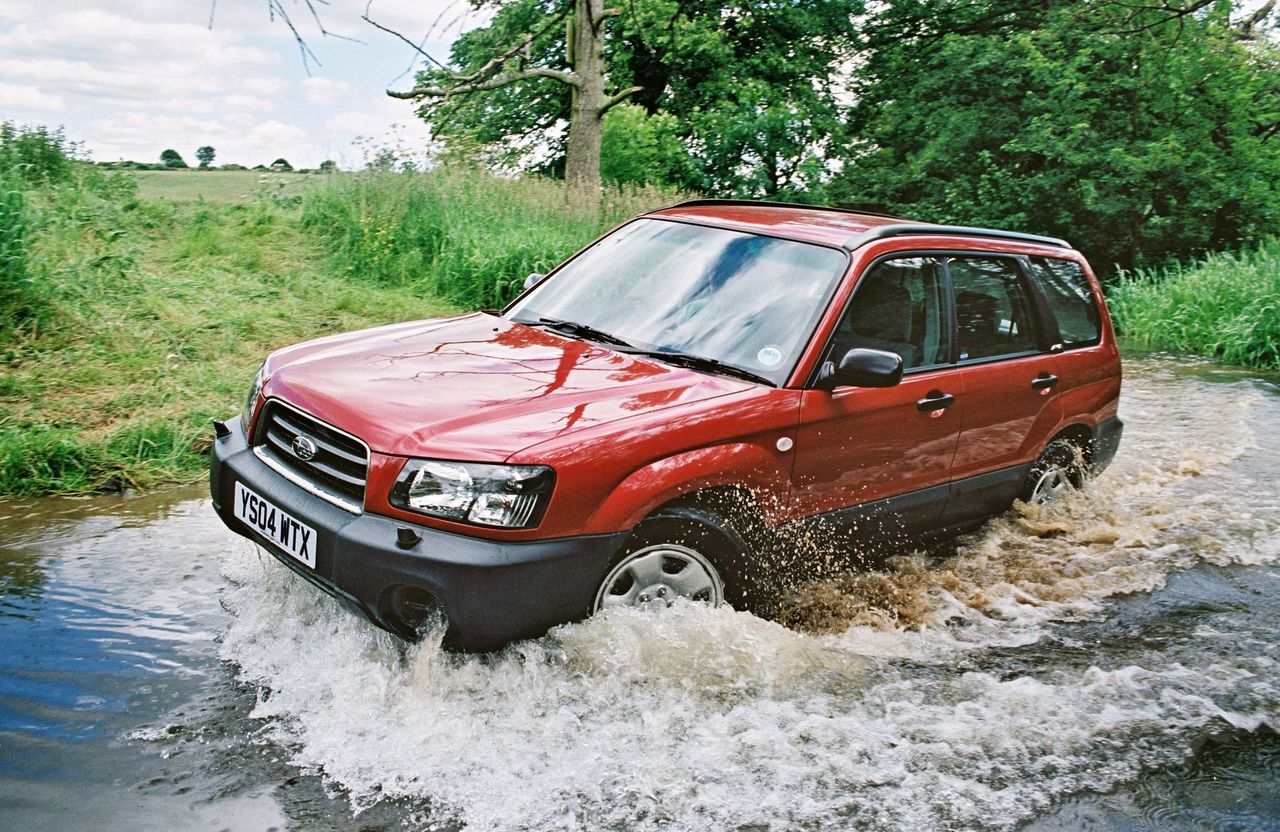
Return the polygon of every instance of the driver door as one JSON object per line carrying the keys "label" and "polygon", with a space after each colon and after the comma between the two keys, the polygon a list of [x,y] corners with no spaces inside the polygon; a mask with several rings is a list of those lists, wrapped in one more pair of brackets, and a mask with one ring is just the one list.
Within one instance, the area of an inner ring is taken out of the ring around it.
{"label": "driver door", "polygon": [[803,392],[793,474],[793,493],[804,515],[838,512],[838,518],[856,523],[868,513],[876,518],[874,532],[883,534],[894,526],[914,532],[932,526],[941,517],[960,431],[960,378],[950,362],[951,325],[945,275],[940,258],[912,255],[882,259],[863,275],[837,327],[824,359],[837,362],[851,348],[868,348],[895,352],[903,358],[904,373],[901,383],[891,388],[838,387],[834,391],[810,390]]}

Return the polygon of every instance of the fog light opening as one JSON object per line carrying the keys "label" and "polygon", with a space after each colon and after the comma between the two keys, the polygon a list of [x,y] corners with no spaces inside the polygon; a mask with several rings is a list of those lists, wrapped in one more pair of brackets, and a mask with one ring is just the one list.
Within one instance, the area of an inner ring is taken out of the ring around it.
{"label": "fog light opening", "polygon": [[447,618],[442,607],[433,594],[426,590],[416,587],[399,587],[391,593],[387,617],[402,636],[417,641],[430,632],[444,632],[447,628]]}

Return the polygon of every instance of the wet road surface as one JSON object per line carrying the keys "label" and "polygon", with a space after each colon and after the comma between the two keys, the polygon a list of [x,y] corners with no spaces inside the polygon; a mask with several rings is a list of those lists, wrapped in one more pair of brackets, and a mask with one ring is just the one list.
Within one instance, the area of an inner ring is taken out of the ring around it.
{"label": "wet road surface", "polygon": [[845,576],[807,588],[792,601],[785,628],[738,612],[680,605],[662,615],[622,609],[490,656],[448,655],[431,640],[411,647],[356,619],[219,524],[200,488],[145,496],[0,502],[0,829],[575,829],[1124,830],[1280,830],[1280,392],[1272,382],[1208,364],[1150,358],[1128,362],[1122,414],[1128,424],[1120,456],[1104,477],[1059,504],[1010,512],[939,558],[902,553],[877,573]]}

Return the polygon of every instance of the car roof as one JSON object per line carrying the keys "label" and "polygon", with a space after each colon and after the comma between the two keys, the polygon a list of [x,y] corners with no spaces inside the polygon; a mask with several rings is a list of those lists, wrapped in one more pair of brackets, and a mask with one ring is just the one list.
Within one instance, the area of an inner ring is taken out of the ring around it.
{"label": "car roof", "polygon": [[686,201],[654,211],[647,215],[701,223],[754,233],[772,235],[836,246],[852,251],[874,240],[897,236],[946,236],[1013,240],[1070,249],[1070,244],[1061,239],[1007,230],[927,223],[881,214],[838,208],[740,200],[699,199]]}

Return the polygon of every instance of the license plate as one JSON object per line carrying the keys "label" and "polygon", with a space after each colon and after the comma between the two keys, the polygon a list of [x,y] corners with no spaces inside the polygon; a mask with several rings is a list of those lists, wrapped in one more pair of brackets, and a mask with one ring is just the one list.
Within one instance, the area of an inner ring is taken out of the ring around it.
{"label": "license plate", "polygon": [[315,569],[315,549],[317,537],[314,530],[263,498],[237,481],[235,485],[235,502],[234,513],[236,517],[257,531],[297,560],[311,568]]}

